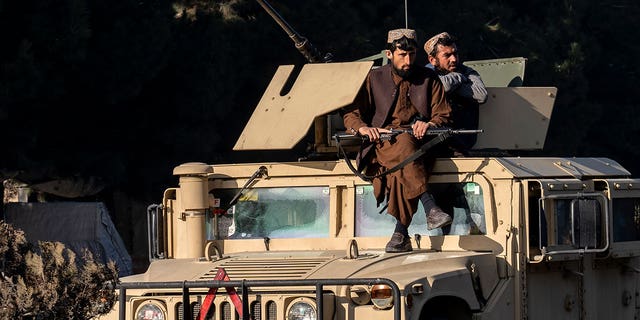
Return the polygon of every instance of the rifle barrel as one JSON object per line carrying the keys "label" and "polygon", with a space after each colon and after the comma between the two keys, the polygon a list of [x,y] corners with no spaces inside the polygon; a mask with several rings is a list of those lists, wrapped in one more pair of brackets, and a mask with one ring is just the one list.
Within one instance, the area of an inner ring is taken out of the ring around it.
{"label": "rifle barrel", "polygon": [[302,36],[295,31],[280,15],[267,1],[263,0],[256,0],[263,8],[289,36],[295,43],[297,45],[301,44],[303,41],[301,40]]}
{"label": "rifle barrel", "polygon": [[328,62],[327,58],[323,58],[320,53],[308,40],[308,39],[296,32],[272,6],[265,0],[256,0],[263,8],[287,34],[294,43],[296,48],[310,63],[317,63]]}

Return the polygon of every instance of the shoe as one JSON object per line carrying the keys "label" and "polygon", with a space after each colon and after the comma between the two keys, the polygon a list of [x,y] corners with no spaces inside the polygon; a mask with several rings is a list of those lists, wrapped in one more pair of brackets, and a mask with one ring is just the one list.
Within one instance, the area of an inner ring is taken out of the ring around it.
{"label": "shoe", "polygon": [[440,208],[436,206],[432,208],[427,216],[427,230],[431,230],[443,227],[448,225],[452,223],[452,219],[450,215],[446,213]]}
{"label": "shoe", "polygon": [[411,243],[410,238],[405,236],[398,232],[394,232],[390,240],[387,244],[385,248],[385,252],[389,253],[393,253],[406,252],[412,251],[412,247]]}
{"label": "shoe", "polygon": [[458,150],[454,150],[452,156],[455,158],[462,158],[467,157],[467,154],[464,152]]}
{"label": "shoe", "polygon": [[461,146],[450,146],[449,149],[451,158],[452,157],[456,158],[460,158],[469,157],[468,150],[467,150]]}

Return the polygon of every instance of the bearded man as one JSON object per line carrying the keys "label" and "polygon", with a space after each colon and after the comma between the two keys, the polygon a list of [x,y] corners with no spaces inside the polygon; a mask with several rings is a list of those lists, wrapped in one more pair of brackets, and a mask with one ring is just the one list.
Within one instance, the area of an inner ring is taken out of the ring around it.
{"label": "bearded man", "polygon": [[[386,55],[390,63],[370,72],[361,91],[353,105],[343,110],[344,127],[352,133],[368,137],[372,144],[359,152],[358,161],[360,165],[365,164],[367,174],[376,175],[395,166],[412,155],[424,143],[426,131],[430,128],[447,124],[451,108],[445,97],[445,90],[436,73],[432,70],[415,64],[417,47],[416,31],[409,29],[395,29],[388,32]],[[427,183],[433,163],[433,156],[422,157],[407,164],[399,170],[373,179],[372,183],[378,206],[386,199],[388,213],[397,219],[394,233],[385,248],[385,252],[404,252],[412,250],[408,229],[420,200],[425,208],[429,230],[451,224],[451,217],[436,205],[434,199],[427,191]],[[380,140],[381,133],[388,133],[392,129],[410,128],[414,130],[412,134],[403,133],[388,141]]]}
{"label": "bearded man", "polygon": [[[445,31],[429,39],[424,45],[424,49],[428,56],[429,63],[426,67],[436,71],[442,83],[447,94],[447,99],[452,109],[451,116],[452,128],[457,129],[478,129],[479,105],[485,103],[487,99],[487,90],[478,72],[462,64],[455,38]],[[466,135],[462,136],[454,136],[449,142],[454,156],[465,156],[476,142],[477,135]]]}

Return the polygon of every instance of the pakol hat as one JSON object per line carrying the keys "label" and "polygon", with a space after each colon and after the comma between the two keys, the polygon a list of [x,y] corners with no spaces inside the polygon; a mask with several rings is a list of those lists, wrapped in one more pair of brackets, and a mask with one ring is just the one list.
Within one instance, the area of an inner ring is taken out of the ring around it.
{"label": "pakol hat", "polygon": [[417,42],[416,33],[416,31],[412,29],[400,28],[402,29],[397,29],[391,30],[388,32],[388,36],[387,43],[391,44],[394,41],[399,40],[404,37],[413,40]]}
{"label": "pakol hat", "polygon": [[454,41],[454,39],[450,34],[446,32],[442,32],[434,36],[428,40],[427,41],[424,46],[424,50],[426,51],[427,55],[431,56],[435,51],[436,47],[437,44],[441,43],[442,40]]}

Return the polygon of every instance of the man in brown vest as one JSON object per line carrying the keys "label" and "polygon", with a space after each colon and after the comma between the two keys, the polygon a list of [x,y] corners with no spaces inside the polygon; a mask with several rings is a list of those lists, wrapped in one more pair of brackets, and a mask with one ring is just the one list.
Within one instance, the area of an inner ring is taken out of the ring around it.
{"label": "man in brown vest", "polygon": [[[390,63],[370,72],[354,105],[343,110],[343,117],[346,129],[352,133],[367,136],[374,144],[362,150],[358,156],[359,163],[367,165],[366,174],[375,175],[393,167],[409,157],[425,142],[425,134],[428,128],[447,124],[451,108],[445,97],[445,92],[442,84],[433,70],[414,64],[418,47],[415,31],[410,29],[395,29],[388,32],[386,55]],[[425,208],[429,230],[451,224],[451,216],[441,210],[427,191],[427,183],[434,157],[421,157],[390,174],[376,178],[372,181],[378,206],[387,199],[387,212],[396,218],[397,222],[394,233],[385,248],[386,252],[404,252],[412,250],[408,229],[420,200]],[[388,141],[380,141],[380,134],[403,128],[413,128],[413,134],[403,133]]]}

